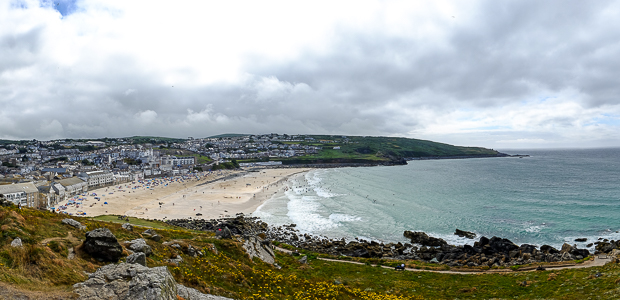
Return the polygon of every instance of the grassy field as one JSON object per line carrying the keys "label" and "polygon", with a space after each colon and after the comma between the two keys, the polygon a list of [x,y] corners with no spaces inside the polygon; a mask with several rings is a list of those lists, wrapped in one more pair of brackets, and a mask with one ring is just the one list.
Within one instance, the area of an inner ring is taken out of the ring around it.
{"label": "grassy field", "polygon": [[[499,154],[495,150],[477,147],[462,147],[429,141],[405,138],[387,137],[362,137],[350,136],[347,141],[340,137],[315,135],[317,136],[311,136],[314,140],[299,142],[281,142],[285,144],[294,144],[296,143],[309,146],[317,146],[322,148],[318,153],[299,157],[280,159],[285,163],[297,163],[346,162],[364,162],[368,163],[386,161],[403,158],[438,157],[465,156],[493,156]],[[333,149],[338,146],[341,149]]]}
{"label": "grassy field", "polygon": [[[278,269],[255,258],[252,262],[241,248],[238,240],[217,239],[210,233],[195,232],[167,226],[159,222],[129,219],[135,226],[146,226],[154,228],[164,238],[160,243],[147,239],[147,243],[153,248],[153,254],[147,258],[148,267],[167,266],[178,282],[205,292],[240,299],[616,299],[620,298],[620,267],[616,264],[590,268],[549,271],[525,272],[513,272],[506,274],[477,274],[471,275],[400,271],[371,266],[370,262],[391,265],[395,263],[387,260],[369,260],[367,265],[359,265],[319,260],[316,253],[301,251],[309,256],[309,264],[301,264],[296,257],[278,252],[276,260],[282,268]],[[83,253],[80,247],[86,232],[60,223],[67,216],[27,209],[0,208],[0,223],[2,227],[0,242],[0,281],[26,294],[40,292],[64,298],[70,298],[73,284],[85,280],[87,276],[85,272],[91,273],[103,264]],[[90,230],[102,227],[108,228],[122,241],[140,238],[145,227],[136,227],[134,231],[128,231],[121,228],[121,222],[115,216],[78,219]],[[203,251],[203,255],[193,258],[161,243],[174,240],[183,245],[189,244]],[[185,260],[178,267],[165,261],[179,253]],[[16,237],[21,237],[24,246],[20,248],[11,247],[10,243]],[[76,248],[76,258],[68,259],[69,248]],[[433,268],[427,264],[420,268]]]}

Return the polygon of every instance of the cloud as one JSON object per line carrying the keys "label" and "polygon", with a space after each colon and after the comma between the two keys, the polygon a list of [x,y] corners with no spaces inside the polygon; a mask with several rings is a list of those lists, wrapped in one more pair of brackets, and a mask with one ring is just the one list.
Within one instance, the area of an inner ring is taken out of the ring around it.
{"label": "cloud", "polygon": [[65,137],[84,138],[107,136],[155,135],[200,137],[228,132],[259,133],[267,132],[406,136],[456,144],[492,147],[583,146],[620,146],[620,86],[615,82],[620,72],[618,16],[620,7],[616,2],[577,3],[526,1],[473,1],[465,3],[448,1],[316,1],[309,3],[282,1],[181,2],[177,3],[93,0],[61,1],[63,6],[55,8],[50,1],[0,2],[0,124],[0,138],[20,139]]}

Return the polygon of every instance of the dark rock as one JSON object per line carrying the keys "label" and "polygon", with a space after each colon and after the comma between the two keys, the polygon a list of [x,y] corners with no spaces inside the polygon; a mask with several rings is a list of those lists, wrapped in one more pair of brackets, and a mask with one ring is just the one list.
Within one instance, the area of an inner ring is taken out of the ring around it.
{"label": "dark rock", "polygon": [[461,237],[465,237],[470,239],[474,239],[476,236],[476,234],[472,232],[456,229],[455,233],[453,234]]}
{"label": "dark rock", "polygon": [[521,254],[525,254],[525,253],[529,254],[533,254],[537,250],[536,246],[527,244],[523,244],[517,249],[519,250]]}
{"label": "dark rock", "polygon": [[482,236],[479,240],[479,241],[474,243],[474,247],[481,248],[482,248],[486,245],[489,245],[490,241],[487,237]]}
{"label": "dark rock", "polygon": [[439,238],[432,237],[423,232],[418,232],[404,231],[403,235],[411,240],[412,243],[420,244],[426,246],[439,246],[447,244],[448,243],[444,240]]}
{"label": "dark rock", "polygon": [[217,230],[216,232],[216,236],[218,236],[221,238],[227,239],[231,239],[232,237],[232,233],[230,229],[226,226],[224,226],[224,227]]}
{"label": "dark rock", "polygon": [[540,247],[540,251],[546,254],[555,254],[560,252],[560,251],[549,245],[544,245]]}
{"label": "dark rock", "polygon": [[608,253],[615,249],[615,244],[610,243],[606,242],[602,242],[598,244],[597,244],[595,248],[596,251],[602,253]]}
{"label": "dark rock", "polygon": [[574,248],[574,247],[566,243],[564,243],[561,248],[560,252],[563,253],[570,253]]}
{"label": "dark rock", "polygon": [[489,241],[489,246],[495,251],[493,252],[507,253],[514,250],[518,249],[519,247],[511,241],[507,239],[503,238],[495,237],[494,235]]}
{"label": "dark rock", "polygon": [[118,242],[116,238],[108,228],[99,228],[94,230],[93,230],[86,233],[86,239],[83,244],[83,249],[93,257],[101,261],[117,262],[122,255],[123,250],[121,245]]}
{"label": "dark rock", "polygon": [[573,241],[577,242],[586,242],[587,240],[587,238],[578,238]]}
{"label": "dark rock", "polygon": [[463,251],[464,251],[469,254],[473,254],[472,255],[480,253],[482,251],[479,248],[473,247],[469,245],[463,245]]}

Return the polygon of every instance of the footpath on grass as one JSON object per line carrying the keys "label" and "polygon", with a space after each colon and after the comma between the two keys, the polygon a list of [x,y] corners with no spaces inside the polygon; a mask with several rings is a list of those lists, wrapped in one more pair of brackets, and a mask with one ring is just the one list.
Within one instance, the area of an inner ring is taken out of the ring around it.
{"label": "footpath on grass", "polygon": [[[579,264],[575,263],[557,264],[541,264],[538,266],[523,267],[516,270],[508,269],[472,270],[455,269],[457,270],[433,270],[410,268],[404,268],[405,271],[420,272],[445,273],[446,274],[494,274],[503,273],[526,272],[536,271],[540,266],[546,270],[552,270],[573,269],[595,267],[602,266],[611,261],[612,257],[605,255],[595,256],[584,262]],[[365,263],[354,261],[342,260],[317,257],[317,259],[325,261],[345,263],[361,265],[366,265]],[[282,252],[292,255],[293,251],[276,246],[275,249]],[[394,267],[380,265],[382,267],[388,269],[394,269]],[[370,264],[370,266],[374,267],[378,266],[375,264]]]}

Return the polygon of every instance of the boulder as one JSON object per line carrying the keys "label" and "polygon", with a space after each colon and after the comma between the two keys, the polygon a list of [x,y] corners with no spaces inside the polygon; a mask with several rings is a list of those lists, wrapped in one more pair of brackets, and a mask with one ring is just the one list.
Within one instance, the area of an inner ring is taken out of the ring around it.
{"label": "boulder", "polygon": [[370,254],[366,248],[357,248],[359,249],[355,249],[350,252],[345,253],[345,255],[352,257],[356,257],[369,258],[371,257]]}
{"label": "boulder", "polygon": [[561,248],[560,252],[563,253],[570,253],[574,248],[574,247],[566,243],[564,243]]}
{"label": "boulder", "polygon": [[216,236],[226,239],[231,239],[232,237],[232,233],[230,229],[226,226],[222,227],[224,228],[220,228],[216,230]]}
{"label": "boulder", "polygon": [[248,236],[244,242],[242,246],[243,248],[249,256],[251,261],[255,257],[257,257],[263,261],[272,265],[275,261],[275,256],[273,250],[265,243],[263,241],[260,237],[256,236]]}
{"label": "boulder", "polygon": [[176,257],[172,258],[167,260],[167,262],[175,264],[177,266],[184,261],[182,257],[180,255],[176,255]]}
{"label": "boulder", "polygon": [[612,251],[615,247],[615,245],[611,243],[607,242],[601,242],[596,245],[595,250],[600,253],[608,253]]}
{"label": "boulder", "polygon": [[75,220],[68,218],[66,218],[61,221],[64,224],[66,224],[81,230],[85,230],[86,228],[86,226],[85,226],[79,222]]}
{"label": "boulder", "polygon": [[573,241],[577,242],[586,242],[587,240],[587,238],[578,238]]}
{"label": "boulder", "polygon": [[549,245],[544,245],[540,247],[540,251],[546,254],[555,254],[560,252],[560,251]]}
{"label": "boulder", "polygon": [[426,246],[440,246],[445,245],[448,243],[446,241],[442,239],[429,236],[426,233],[422,232],[418,232],[404,231],[403,235],[411,240],[412,243],[420,244]]}
{"label": "boulder", "polygon": [[498,253],[508,253],[515,250],[519,248],[519,246],[518,246],[508,239],[496,237],[494,235],[489,241],[489,245],[493,252]]}
{"label": "boulder", "polygon": [[145,254],[141,252],[137,252],[132,254],[127,257],[126,262],[130,264],[139,264],[145,266],[146,266],[146,256]]}
{"label": "boulder", "polygon": [[[579,249],[575,247],[574,247],[572,251],[569,253],[575,256],[580,256],[583,258],[590,256],[590,252],[586,249]],[[611,251],[611,250],[612,249],[608,250]]]}
{"label": "boulder", "polygon": [[470,239],[474,239],[476,236],[476,234],[472,232],[460,230],[461,229],[456,229],[455,233],[453,234],[461,237],[465,237]]}
{"label": "boulder", "polygon": [[128,246],[126,247],[133,251],[138,252],[144,253],[147,256],[151,254],[152,250],[150,246],[148,245],[144,239],[140,238],[141,239],[137,239],[127,242]]}
{"label": "boulder", "polygon": [[93,257],[101,261],[105,261],[116,262],[122,255],[123,250],[121,245],[118,242],[116,238],[108,228],[99,228],[94,230],[93,230],[86,233],[86,239],[83,244],[83,249]]}
{"label": "boulder", "polygon": [[129,231],[133,231],[133,225],[132,225],[129,223],[124,223],[122,226],[122,228],[127,230]]}
{"label": "boulder", "polygon": [[22,244],[22,240],[18,237],[17,237],[11,242],[11,246],[14,247],[20,247],[24,246]]}
{"label": "boulder", "polygon": [[155,241],[158,242],[162,239],[162,236],[158,234],[157,233],[157,232],[152,229],[146,229],[142,234]]}
{"label": "boulder", "polygon": [[298,261],[303,264],[306,264],[307,262],[307,256],[305,255],[301,257]]}
{"label": "boulder", "polygon": [[79,295],[78,300],[94,300],[98,299],[121,300],[131,300],[135,299],[144,300],[150,299],[167,300],[176,300],[181,298],[187,300],[225,300],[229,298],[203,294],[194,289],[188,288],[181,285],[176,282],[166,267],[160,267],[150,268],[137,264],[120,263],[122,264],[109,264],[102,267],[90,275],[86,281],[73,285],[74,292]]}

